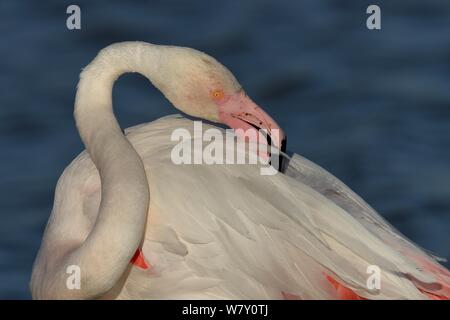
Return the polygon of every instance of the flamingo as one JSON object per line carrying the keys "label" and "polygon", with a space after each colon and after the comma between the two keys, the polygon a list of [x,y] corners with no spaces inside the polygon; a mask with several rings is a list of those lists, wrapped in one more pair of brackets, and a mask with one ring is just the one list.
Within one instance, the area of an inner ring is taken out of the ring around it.
{"label": "flamingo", "polygon": [[[115,80],[125,72],[138,72],[147,77],[176,108],[188,115],[210,121],[205,127],[224,131],[213,123],[221,123],[235,129],[253,127],[267,129],[270,134],[280,126],[250,99],[230,71],[212,57],[191,48],[157,45],[140,42],[122,42],[105,47],[81,73],[76,96],[74,116],[79,133],[86,148],[64,171],[57,184],[53,207],[33,269],[30,287],[34,299],[449,299],[449,271],[438,262],[438,258],[426,253],[392,227],[366,203],[333,175],[299,155],[284,156],[288,163],[284,171],[273,175],[261,175],[257,165],[175,165],[169,156],[175,142],[171,140],[171,133],[180,127],[192,132],[193,120],[181,115],[169,116],[122,131],[112,111],[112,90]],[[73,265],[78,268],[79,286],[72,288],[67,285]],[[370,287],[368,269],[378,267],[379,285]],[[275,147],[281,148],[284,135],[281,130],[279,137],[272,142]]]}

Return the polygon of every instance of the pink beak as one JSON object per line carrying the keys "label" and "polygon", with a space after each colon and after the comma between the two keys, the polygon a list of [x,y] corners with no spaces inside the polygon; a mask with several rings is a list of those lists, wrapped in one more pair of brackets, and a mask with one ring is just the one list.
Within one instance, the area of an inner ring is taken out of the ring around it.
{"label": "pink beak", "polygon": [[256,104],[255,104],[242,90],[229,98],[226,102],[219,106],[219,116],[221,121],[225,124],[234,129],[242,129],[246,131],[249,129],[266,130],[270,140],[260,136],[258,143],[265,143],[269,146],[272,142],[273,146],[284,152],[285,152],[286,142],[286,137],[283,131],[277,123],[261,108]]}

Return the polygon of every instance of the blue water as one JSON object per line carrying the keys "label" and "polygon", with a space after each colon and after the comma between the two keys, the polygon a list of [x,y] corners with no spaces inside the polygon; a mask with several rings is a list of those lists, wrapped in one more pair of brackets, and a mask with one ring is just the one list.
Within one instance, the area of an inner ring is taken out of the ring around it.
{"label": "blue water", "polygon": [[[140,1],[75,1],[82,8],[82,30],[70,31],[65,27],[67,1],[14,1],[2,0],[0,4],[0,91],[0,298],[29,299],[28,284],[31,268],[52,204],[55,184],[63,169],[83,149],[72,118],[75,89],[79,72],[95,55],[98,50],[112,42],[133,40],[189,46],[206,51],[231,69],[251,97],[276,118],[289,136],[288,148],[323,166],[340,178],[364,198],[392,223],[415,242],[441,256],[450,257],[450,2],[433,0],[374,1],[382,8],[382,31],[368,31],[365,26],[367,1],[266,1],[148,1],[145,5]],[[123,128],[176,112],[165,99],[139,75],[126,75],[119,79],[114,92],[115,110]]]}

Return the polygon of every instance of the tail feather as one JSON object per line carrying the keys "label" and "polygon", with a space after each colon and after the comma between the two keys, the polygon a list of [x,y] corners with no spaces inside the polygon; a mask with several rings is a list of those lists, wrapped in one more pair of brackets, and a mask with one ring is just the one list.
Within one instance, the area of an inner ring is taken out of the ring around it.
{"label": "tail feather", "polygon": [[411,280],[414,284],[422,293],[426,295],[430,298],[436,300],[450,300],[450,272],[446,268],[442,266],[438,263],[425,256],[414,254],[409,253],[408,255],[410,259],[414,261],[418,265],[426,272],[431,273],[435,277],[436,281],[430,284],[428,283],[424,283],[412,277]]}

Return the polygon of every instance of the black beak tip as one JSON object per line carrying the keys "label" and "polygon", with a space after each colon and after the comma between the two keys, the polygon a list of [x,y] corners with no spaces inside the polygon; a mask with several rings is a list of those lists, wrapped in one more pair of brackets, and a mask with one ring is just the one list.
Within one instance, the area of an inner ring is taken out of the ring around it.
{"label": "black beak tip", "polygon": [[284,153],[286,153],[287,147],[287,136],[284,136],[283,140],[281,142],[281,151]]}
{"label": "black beak tip", "polygon": [[288,162],[287,158],[283,155],[287,153],[287,137],[285,136],[281,142],[281,149],[280,147],[281,152],[279,156],[279,167],[278,171],[282,173],[284,173],[286,168],[287,168]]}

